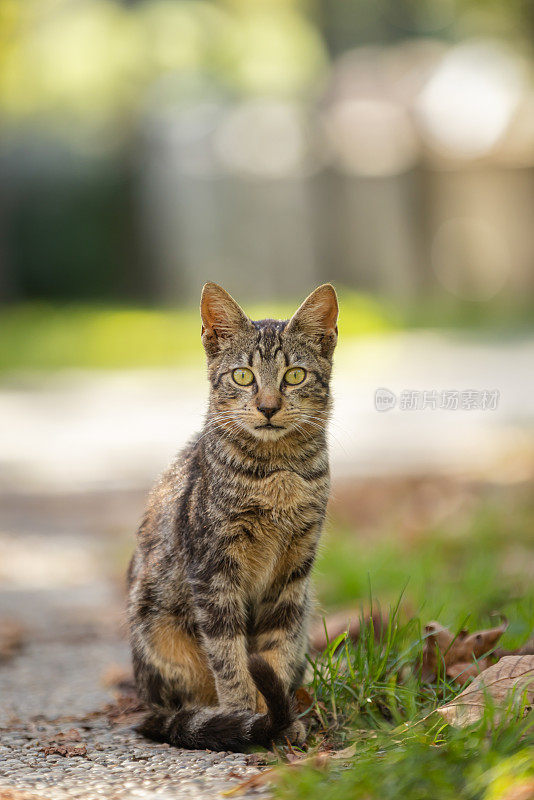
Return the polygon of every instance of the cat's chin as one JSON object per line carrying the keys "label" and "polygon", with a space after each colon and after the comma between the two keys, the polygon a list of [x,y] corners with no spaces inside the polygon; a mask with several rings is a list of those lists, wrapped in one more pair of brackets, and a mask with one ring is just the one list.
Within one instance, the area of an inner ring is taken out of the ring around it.
{"label": "cat's chin", "polygon": [[251,431],[255,438],[261,439],[263,441],[275,441],[287,434],[288,428],[284,426],[280,426],[260,425],[262,426],[257,426]]}

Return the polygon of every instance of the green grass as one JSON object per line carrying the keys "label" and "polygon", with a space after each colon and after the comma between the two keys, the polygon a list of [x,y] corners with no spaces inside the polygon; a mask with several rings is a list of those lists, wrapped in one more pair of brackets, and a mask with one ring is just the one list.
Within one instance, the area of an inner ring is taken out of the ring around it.
{"label": "green grass", "polygon": [[[506,612],[511,626],[499,644],[511,649],[523,643],[534,629],[533,533],[534,505],[527,486],[473,491],[461,509],[441,525],[425,525],[416,518],[408,531],[400,524],[396,509],[386,508],[358,531],[347,522],[347,510],[334,503],[331,513],[330,530],[317,566],[315,580],[322,607],[362,605],[369,608],[369,595],[380,598],[382,611],[388,615],[388,625],[379,640],[368,622],[356,644],[342,636],[311,663],[312,676],[308,688],[315,702],[310,748],[324,747],[324,741],[339,749],[355,744],[355,753],[346,760],[329,760],[326,766],[309,765],[284,769],[273,790],[281,800],[510,800],[529,786],[534,793],[534,715],[509,714],[499,723],[489,707],[482,722],[463,730],[448,726],[434,709],[453,698],[460,689],[443,678],[430,685],[422,682],[419,669],[426,622],[436,618],[453,630],[491,626],[490,611]],[[350,508],[356,525],[359,509]]]}
{"label": "green grass", "polygon": [[500,720],[489,705],[481,722],[464,729],[456,729],[445,723],[435,709],[453,698],[459,689],[441,678],[433,685],[423,684],[418,668],[424,638],[419,617],[403,623],[396,608],[390,611],[388,624],[380,641],[376,640],[371,625],[364,626],[359,641],[354,644],[341,635],[313,663],[313,678],[309,687],[315,701],[315,729],[311,739],[312,748],[327,741],[336,748],[355,747],[350,757],[340,761],[330,760],[326,768],[319,769],[312,765],[283,772],[276,786],[276,795],[285,800],[347,800],[354,797],[363,800],[426,800],[430,798],[455,800],[504,799],[503,790],[534,779],[534,717],[524,713],[526,708],[512,709]]}
{"label": "green grass", "polygon": [[[0,311],[0,373],[21,370],[38,371],[85,368],[112,369],[201,365],[205,362],[200,339],[200,321],[198,308],[176,309],[97,306],[55,306],[43,304],[26,304],[6,307]],[[343,293],[343,317],[340,323],[341,334],[347,339],[364,334],[378,333],[391,330],[398,326],[394,313],[383,304],[368,297],[354,293]],[[296,308],[300,300],[296,299],[294,304],[245,307],[253,318],[275,317],[288,318]]]}
{"label": "green grass", "polygon": [[[34,303],[8,306],[0,310],[0,373],[15,371],[39,371],[73,369],[119,369],[197,365],[203,363],[203,354],[199,336],[200,326],[197,308],[179,309],[130,307],[117,305],[55,305]],[[344,289],[339,292],[341,310],[339,327],[341,343],[365,334],[377,334],[409,328],[428,327],[442,327],[510,330],[527,323],[530,318],[527,313],[515,308],[495,307],[490,304],[447,304],[442,300],[419,302],[409,307]],[[273,317],[288,318],[302,299],[295,297],[291,303],[244,306],[253,318]]]}
{"label": "green grass", "polygon": [[419,730],[389,734],[381,732],[374,738],[357,740],[357,754],[349,763],[323,771],[309,767],[301,770],[288,770],[276,788],[276,796],[284,800],[386,800],[509,800],[517,798],[528,800],[533,794],[519,793],[519,789],[528,785],[531,792],[534,779],[534,732],[528,722],[516,721],[493,730],[486,721],[468,730],[461,731],[436,725],[418,726]]}
{"label": "green grass", "polygon": [[[512,489],[464,490],[458,487],[458,497],[450,496],[448,503],[457,510],[438,522],[417,519],[415,503],[405,503],[411,508],[402,515],[397,509],[377,511],[377,520],[358,527],[357,512],[353,524],[334,501],[315,571],[315,585],[324,608],[343,607],[354,603],[355,599],[368,597],[370,584],[374,595],[384,604],[393,604],[402,592],[411,611],[428,621],[437,619],[450,627],[465,625],[472,627],[487,623],[489,614],[496,611],[506,614],[511,622],[505,639],[510,647],[515,646],[534,628],[534,503],[529,484]],[[436,496],[436,505],[443,501]]]}

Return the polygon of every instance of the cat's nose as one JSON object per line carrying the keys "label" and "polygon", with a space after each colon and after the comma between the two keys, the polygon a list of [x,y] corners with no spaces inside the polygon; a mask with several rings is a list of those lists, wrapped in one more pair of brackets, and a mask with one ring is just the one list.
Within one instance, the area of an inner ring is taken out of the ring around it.
{"label": "cat's nose", "polygon": [[258,404],[257,409],[269,420],[279,409],[280,411],[281,403],[279,400],[270,399],[268,400],[264,400]]}

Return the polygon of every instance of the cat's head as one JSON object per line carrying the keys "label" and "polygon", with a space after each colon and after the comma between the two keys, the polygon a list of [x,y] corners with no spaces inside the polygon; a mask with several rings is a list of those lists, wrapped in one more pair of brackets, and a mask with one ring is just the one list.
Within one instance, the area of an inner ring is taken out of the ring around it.
{"label": "cat's head", "polygon": [[231,433],[246,433],[264,441],[275,441],[293,432],[309,435],[325,428],[330,399],[329,385],[333,353],[337,340],[338,303],[334,288],[329,284],[322,285],[309,295],[289,321],[266,320],[252,321],[230,295],[217,284],[207,283],[203,289],[201,301],[202,339],[207,356],[211,386],[210,399],[210,423]]}

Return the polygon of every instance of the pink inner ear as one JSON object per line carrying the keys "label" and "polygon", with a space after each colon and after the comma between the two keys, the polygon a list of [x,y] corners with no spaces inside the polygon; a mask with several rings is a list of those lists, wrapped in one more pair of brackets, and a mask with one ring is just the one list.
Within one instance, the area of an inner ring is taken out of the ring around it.
{"label": "pink inner ear", "polygon": [[297,311],[290,322],[290,326],[297,325],[302,329],[306,329],[312,334],[335,332],[338,312],[337,299],[333,289],[326,287],[320,287],[308,297]]}
{"label": "pink inner ear", "polygon": [[227,333],[229,333],[232,326],[230,320],[218,309],[216,310],[212,308],[208,307],[207,311],[204,315],[204,322],[203,329],[207,329],[209,331],[213,331],[223,336]]}
{"label": "pink inner ear", "polygon": [[332,302],[332,297],[324,297],[317,308],[317,319],[325,329],[329,329],[330,330],[335,328],[338,314],[337,304]]}
{"label": "pink inner ear", "polygon": [[223,332],[224,328],[227,323],[226,317],[220,306],[224,303],[224,297],[221,299],[220,292],[212,290],[205,291],[202,298],[201,313],[203,328],[202,332],[211,331],[218,331]]}
{"label": "pink inner ear", "polygon": [[201,302],[201,315],[203,326],[202,333],[213,334],[222,337],[231,336],[248,321],[246,316],[240,307],[231,296],[220,287],[215,285],[208,285],[204,290]]}

